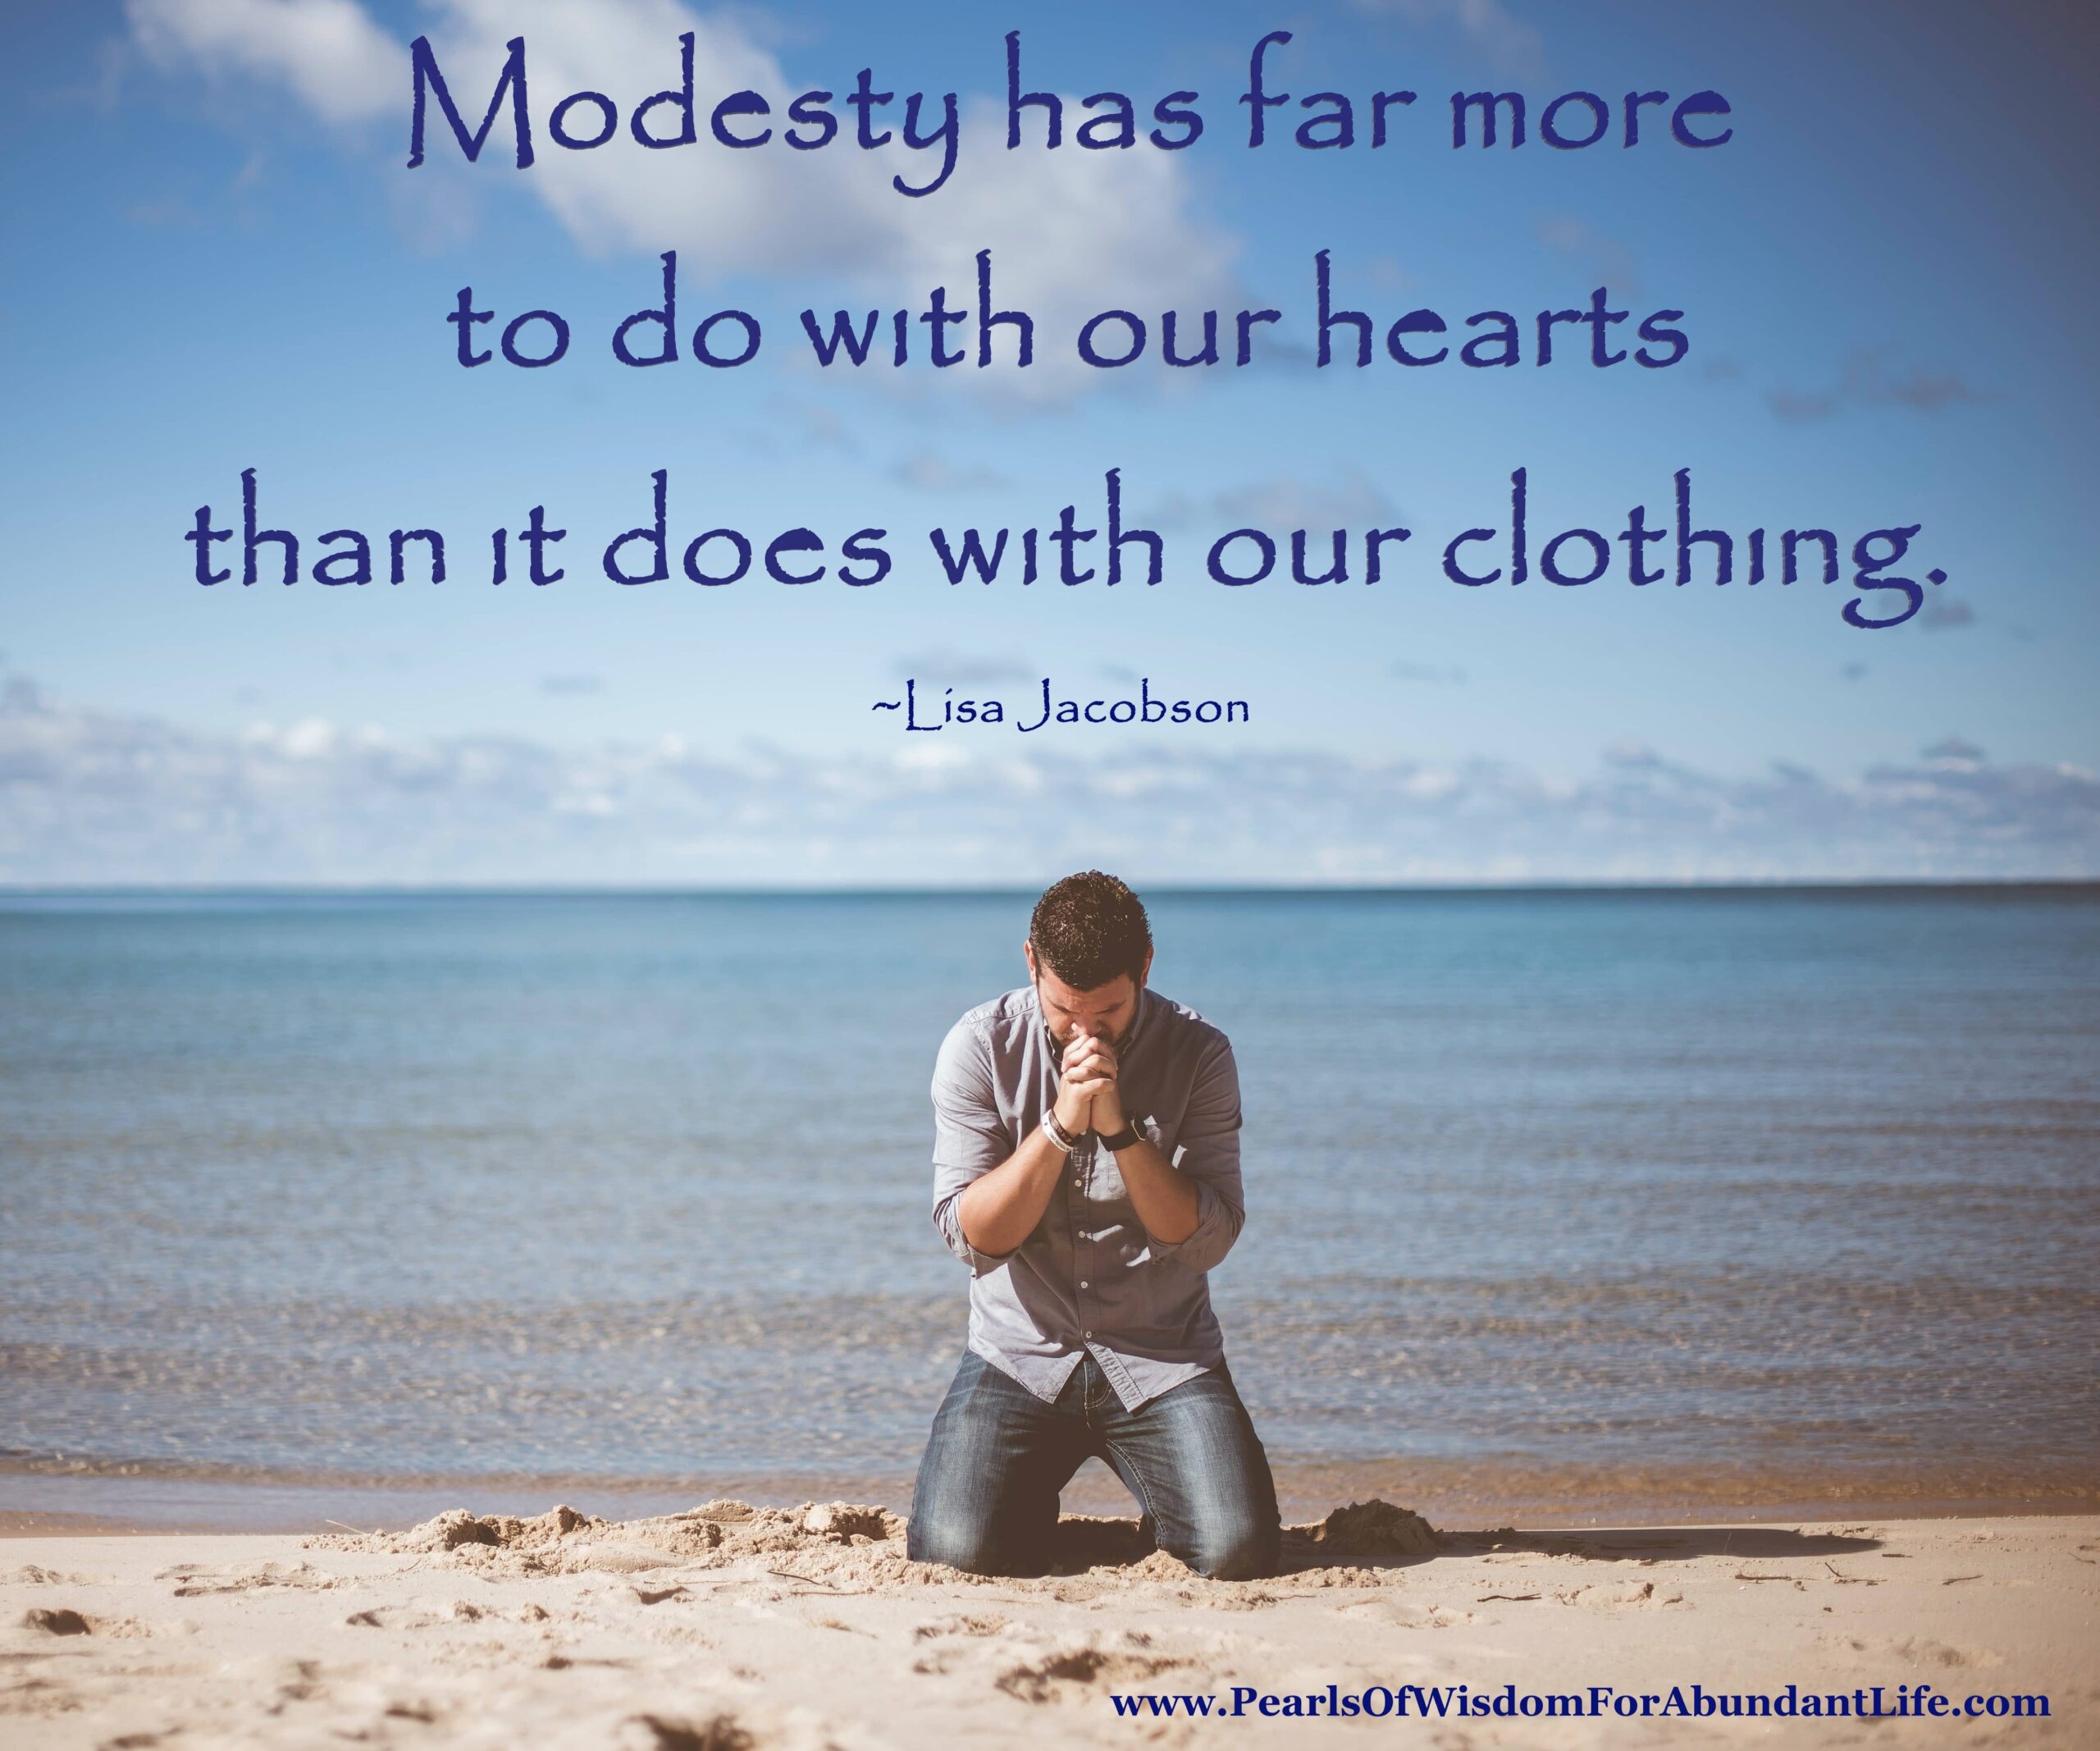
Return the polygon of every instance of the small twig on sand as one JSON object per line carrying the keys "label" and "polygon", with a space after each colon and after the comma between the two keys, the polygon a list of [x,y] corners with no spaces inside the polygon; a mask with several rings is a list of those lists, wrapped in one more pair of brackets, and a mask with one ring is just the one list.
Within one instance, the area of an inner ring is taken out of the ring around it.
{"label": "small twig on sand", "polygon": [[326,1519],[323,1523],[339,1527],[362,1536],[371,1536],[377,1534],[364,1533],[362,1529],[338,1520],[331,1519]]}
{"label": "small twig on sand", "polygon": [[1985,1578],[1980,1575],[1969,1575],[1944,1578],[1942,1584],[1950,1584]]}
{"label": "small twig on sand", "polygon": [[1756,1575],[1743,1573],[1739,1571],[1732,1577],[1740,1581],[1757,1582],[1776,1581],[1792,1581],[1797,1578],[1784,1575]]}
{"label": "small twig on sand", "polygon": [[1502,1600],[1514,1602],[1535,1601],[1543,1597],[1536,1593],[1522,1595],[1494,1594],[1481,1596],[1475,1602],[1487,1602],[1491,1601]]}
{"label": "small twig on sand", "polygon": [[765,1572],[774,1577],[796,1581],[810,1586],[833,1592],[842,1590],[819,1579],[788,1571],[769,1570]]}

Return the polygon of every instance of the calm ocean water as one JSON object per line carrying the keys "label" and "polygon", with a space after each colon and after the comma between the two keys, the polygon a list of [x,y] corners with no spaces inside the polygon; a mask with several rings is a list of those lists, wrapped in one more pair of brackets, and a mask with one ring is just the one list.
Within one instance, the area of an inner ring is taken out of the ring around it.
{"label": "calm ocean water", "polygon": [[[249,898],[0,898],[0,1509],[56,1474],[336,1480],[584,1479],[650,1484],[813,1474],[906,1487],[933,1410],[962,1350],[967,1277],[931,1226],[928,1077],[940,1034],[968,1006],[1016,982],[1030,896]],[[2100,1452],[2100,889],[1153,895],[1157,985],[1230,1032],[1243,1073],[1249,1226],[1212,1286],[1235,1372],[1280,1474],[1643,1479],[1665,1496],[1704,1476],[1741,1479],[1742,1498],[1812,1500],[1854,1479],[1915,1494],[2003,1497],[2095,1483]]]}

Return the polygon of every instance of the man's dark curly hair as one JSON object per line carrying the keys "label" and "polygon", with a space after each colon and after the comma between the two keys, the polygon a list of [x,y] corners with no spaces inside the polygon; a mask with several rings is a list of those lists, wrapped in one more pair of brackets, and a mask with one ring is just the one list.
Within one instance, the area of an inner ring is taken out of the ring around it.
{"label": "man's dark curly hair", "polygon": [[1095,990],[1126,972],[1135,981],[1141,979],[1152,945],[1147,915],[1137,895],[1121,880],[1098,871],[1087,871],[1067,876],[1045,889],[1033,910],[1029,935],[1038,961],[1067,984],[1081,991]]}

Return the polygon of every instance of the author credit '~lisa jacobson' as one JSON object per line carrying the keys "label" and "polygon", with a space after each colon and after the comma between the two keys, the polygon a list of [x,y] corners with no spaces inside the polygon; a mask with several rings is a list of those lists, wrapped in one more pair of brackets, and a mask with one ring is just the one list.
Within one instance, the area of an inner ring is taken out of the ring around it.
{"label": "author credit '~lisa jacobson'", "polygon": [[1004,701],[996,697],[957,697],[955,687],[946,687],[938,697],[918,694],[916,679],[908,679],[902,698],[874,701],[871,710],[901,713],[900,726],[907,730],[928,731],[1009,724],[1024,734],[1054,726],[1230,725],[1251,722],[1250,707],[1244,700],[1166,698],[1152,693],[1148,677],[1139,677],[1139,694],[1116,698],[1059,697],[1049,677],[1043,677],[1036,693],[1010,714]]}

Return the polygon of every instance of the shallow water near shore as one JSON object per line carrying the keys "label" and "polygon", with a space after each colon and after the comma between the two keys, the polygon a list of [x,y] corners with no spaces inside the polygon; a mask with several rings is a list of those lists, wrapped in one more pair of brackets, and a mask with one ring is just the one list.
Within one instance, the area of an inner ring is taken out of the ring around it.
{"label": "shallow water near shore", "polygon": [[[1030,896],[223,896],[0,898],[0,1508],[64,1514],[217,1502],[196,1524],[266,1524],[306,1493],[518,1488],[535,1512],[550,1479],[673,1502],[688,1484],[779,1501],[799,1479],[893,1501],[961,1351],[967,1278],[931,1227],[928,1081],[940,1033],[967,1006],[1016,982]],[[1847,1501],[2040,1510],[2092,1502],[2100,1423],[2090,1359],[2100,1345],[2100,889],[2011,889],[1153,895],[1157,986],[1227,1030],[1242,1070],[1249,1225],[1212,1285],[1237,1378],[1285,1488],[1312,1513],[1357,1493],[1495,1502],[1608,1500],[1623,1511]],[[1068,1497],[1112,1508],[1121,1487],[1090,1465]]]}

